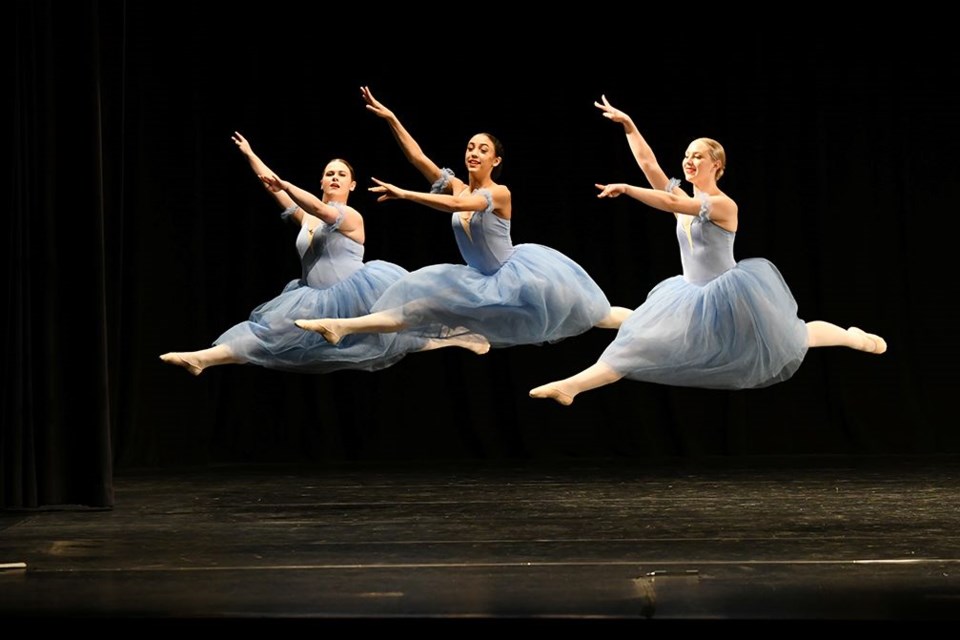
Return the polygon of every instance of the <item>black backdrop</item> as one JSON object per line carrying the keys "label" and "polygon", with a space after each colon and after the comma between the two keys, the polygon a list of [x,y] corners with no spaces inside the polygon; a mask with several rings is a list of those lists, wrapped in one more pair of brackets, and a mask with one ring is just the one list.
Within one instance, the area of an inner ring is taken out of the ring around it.
{"label": "black backdrop", "polygon": [[[934,25],[904,19],[868,29],[843,17],[786,16],[797,36],[768,25],[738,34],[665,14],[637,20],[597,12],[522,19],[496,5],[480,16],[454,15],[456,7],[398,8],[389,16],[364,5],[312,7],[283,2],[226,11],[184,2],[18,2],[12,25],[11,213],[8,217],[2,455],[2,505],[111,504],[115,469],[255,462],[602,457],[957,453],[960,440],[950,418],[955,400],[957,301],[952,269],[958,121],[950,46]],[[592,364],[614,333],[598,329],[555,345],[498,349],[482,357],[451,349],[412,355],[385,372],[304,376],[246,366],[214,367],[196,379],[157,360],[160,352],[202,348],[299,274],[294,235],[229,138],[238,129],[279,175],[312,190],[327,159],[342,155],[358,169],[359,187],[350,201],[367,218],[367,256],[412,268],[460,260],[445,214],[406,203],[377,204],[365,190],[372,175],[409,187],[427,187],[398,149],[384,123],[364,110],[359,87],[366,84],[394,110],[436,163],[461,170],[465,142],[476,131],[491,131],[507,145],[502,181],[514,192],[514,241],[549,244],[581,262],[617,305],[637,307],[653,284],[680,271],[672,218],[625,199],[598,202],[594,182],[643,182],[620,130],[591,105],[602,94],[632,115],[669,173],[677,174],[685,145],[699,135],[723,142],[730,164],[720,186],[741,205],[737,257],[764,256],[779,266],[798,300],[801,317],[861,326],[886,336],[890,352],[881,358],[842,349],[812,350],[793,380],[761,391],[723,392],[624,382],[583,395],[569,408],[527,398],[528,388]]]}

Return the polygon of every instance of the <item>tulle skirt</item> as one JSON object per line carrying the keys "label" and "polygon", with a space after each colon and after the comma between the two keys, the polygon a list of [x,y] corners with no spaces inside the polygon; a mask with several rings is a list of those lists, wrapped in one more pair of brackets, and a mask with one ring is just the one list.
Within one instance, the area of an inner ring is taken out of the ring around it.
{"label": "tulle skirt", "polygon": [[495,273],[487,275],[470,266],[458,264],[437,264],[417,270],[393,284],[374,305],[374,311],[390,311],[401,314],[410,331],[426,336],[437,336],[453,330],[481,334],[495,347],[555,342],[586,332],[610,313],[610,305],[604,292],[579,264],[554,249],[541,245],[528,243],[515,246],[513,255]]}
{"label": "tulle skirt", "polygon": [[734,267],[703,286],[691,284],[680,275],[666,279],[652,289],[644,303],[634,311],[622,325],[615,339],[598,359],[629,379],[678,386],[724,389],[761,388],[789,379],[799,367],[806,354],[808,342],[806,324],[797,315],[797,303],[778,269],[770,262],[760,257],[741,261]]}
{"label": "tulle skirt", "polygon": [[213,344],[227,344],[234,353],[246,362],[272,369],[306,373],[324,373],[344,369],[374,371],[393,365],[410,352],[420,350],[426,341],[409,333],[375,334],[356,334],[347,336],[336,346],[330,344],[318,333],[301,329],[293,323],[297,319],[354,317],[369,313],[375,302],[390,286],[408,274],[407,270],[388,262],[376,260],[365,263],[362,268],[343,281],[324,289],[310,287],[300,280],[291,280],[278,296],[260,305],[251,312],[249,319],[234,326],[222,334]]}

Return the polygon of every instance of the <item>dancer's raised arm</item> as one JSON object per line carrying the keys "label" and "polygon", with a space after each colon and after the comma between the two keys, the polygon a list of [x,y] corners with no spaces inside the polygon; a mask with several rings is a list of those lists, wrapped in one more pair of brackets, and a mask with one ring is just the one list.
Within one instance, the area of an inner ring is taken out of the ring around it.
{"label": "dancer's raised arm", "polygon": [[[253,150],[248,140],[236,130],[231,138],[248,162],[255,175],[259,177],[265,175],[275,174],[261,159]],[[270,185],[264,184],[268,192],[272,194],[274,198],[280,205],[282,209],[287,209],[294,205],[294,202],[287,193],[282,190],[273,190]],[[298,211],[293,214],[294,219],[298,224],[301,220],[302,212]]]}
{"label": "dancer's raised arm", "polygon": [[633,153],[634,157],[652,188],[663,191],[667,186],[670,180],[660,166],[650,146],[638,130],[630,115],[612,106],[603,94],[600,102],[594,102],[595,106],[601,110],[604,117],[622,125],[630,148]]}
{"label": "dancer's raised arm", "polygon": [[[421,147],[401,123],[393,111],[389,109],[374,97],[369,88],[365,86],[360,88],[367,109],[379,117],[386,120],[393,135],[406,157],[431,184],[438,180],[442,174],[442,170],[422,151]],[[462,184],[460,180],[452,177],[451,182]],[[449,187],[455,191],[459,189]]]}

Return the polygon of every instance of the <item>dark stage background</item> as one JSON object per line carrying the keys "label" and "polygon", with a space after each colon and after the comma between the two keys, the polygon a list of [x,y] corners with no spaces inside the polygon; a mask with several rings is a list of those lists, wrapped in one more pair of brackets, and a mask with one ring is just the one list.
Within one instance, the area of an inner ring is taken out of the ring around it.
{"label": "dark stage background", "polygon": [[[455,15],[456,7],[397,8],[389,16],[364,5],[302,7],[284,2],[227,11],[183,2],[18,2],[9,34],[12,175],[5,227],[6,252],[1,496],[7,508],[67,504],[112,505],[112,474],[121,469],[236,463],[389,460],[780,455],[944,454],[960,452],[954,425],[957,304],[952,268],[958,121],[951,45],[930,24],[914,27],[909,17],[868,29],[852,19],[789,15],[796,37],[770,25],[735,34],[666,14],[635,21],[587,7],[586,14],[524,21],[497,5],[484,16]],[[736,257],[766,256],[780,268],[799,303],[801,317],[863,327],[886,337],[890,350],[881,358],[842,349],[812,350],[793,380],[761,391],[721,392],[625,382],[583,395],[569,408],[527,398],[527,389],[590,365],[615,334],[599,329],[555,345],[494,351],[481,357],[451,349],[411,355],[388,371],[307,376],[243,366],[215,367],[197,378],[159,361],[161,352],[201,349],[300,274],[293,225],[286,225],[229,137],[240,130],[269,167],[298,185],[318,191],[320,170],[331,157],[344,156],[358,169],[359,185],[350,202],[366,216],[368,259],[387,259],[411,270],[437,262],[461,262],[445,214],[404,202],[377,203],[365,190],[372,175],[410,188],[427,186],[398,149],[385,123],[366,111],[358,88],[365,84],[395,112],[431,158],[462,173],[464,144],[476,131],[491,131],[506,143],[503,181],[514,193],[513,241],[545,243],[580,261],[617,305],[636,307],[655,283],[681,270],[671,217],[624,198],[598,202],[594,182],[644,182],[621,132],[592,105],[601,94],[632,115],[668,173],[678,174],[683,150],[695,136],[716,137],[728,150],[729,168],[720,185],[741,205]]]}

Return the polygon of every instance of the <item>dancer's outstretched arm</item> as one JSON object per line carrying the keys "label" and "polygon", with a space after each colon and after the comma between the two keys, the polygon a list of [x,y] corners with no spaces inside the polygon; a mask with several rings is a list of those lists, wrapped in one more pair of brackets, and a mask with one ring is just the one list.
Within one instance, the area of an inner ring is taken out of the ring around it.
{"label": "dancer's outstretched arm", "polygon": [[733,200],[724,194],[708,196],[704,194],[701,198],[691,197],[681,191],[677,193],[635,186],[622,183],[606,184],[595,184],[600,191],[597,198],[615,197],[626,195],[651,207],[667,212],[694,215],[699,214],[705,201],[710,211],[711,220],[723,227],[724,222],[732,218],[736,219],[737,211],[737,205]]}
{"label": "dancer's outstretched arm", "polygon": [[[376,178],[371,178],[378,186],[368,188],[370,192],[380,194],[377,201],[382,202],[395,199],[406,200],[427,206],[437,210],[449,213],[471,211],[479,211],[487,208],[489,204],[485,195],[478,193],[473,193],[461,195],[441,194],[418,192],[400,188]],[[511,195],[509,189],[503,185],[495,185],[488,190],[492,198],[494,211],[509,210]]]}
{"label": "dancer's outstretched arm", "polygon": [[[355,231],[363,229],[363,222],[361,214],[348,205],[341,205],[340,209],[324,202],[312,193],[278,177],[274,174],[262,175],[259,177],[271,192],[285,191],[300,209],[320,219],[329,224],[333,224],[339,217],[342,209],[344,216],[339,229],[342,234],[349,235]],[[362,242],[362,238],[357,240]]]}

